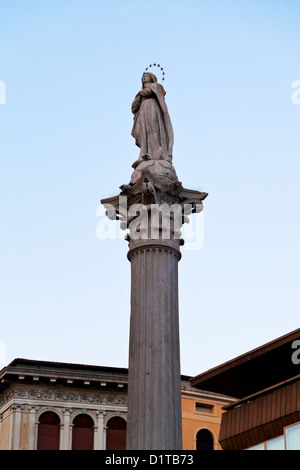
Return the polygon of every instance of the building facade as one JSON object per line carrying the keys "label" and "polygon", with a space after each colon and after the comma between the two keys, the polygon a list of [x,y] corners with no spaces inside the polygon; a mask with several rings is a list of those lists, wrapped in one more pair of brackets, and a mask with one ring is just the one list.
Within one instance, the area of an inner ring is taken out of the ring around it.
{"label": "building facade", "polygon": [[182,415],[183,450],[222,450],[219,441],[219,435],[221,419],[223,411],[223,407],[236,401],[230,397],[219,394],[196,389],[190,385],[190,380],[182,380],[181,391]]}
{"label": "building facade", "polygon": [[223,450],[300,450],[300,329],[297,329],[260,347],[191,379],[191,384],[195,387],[217,393],[221,392],[236,397],[235,401],[224,406],[220,428],[219,441]]}
{"label": "building facade", "polygon": [[[0,372],[0,450],[122,450],[126,448],[127,394],[128,369],[16,359]],[[191,386],[189,377],[181,376],[183,446],[183,450],[220,450],[218,438],[223,406],[233,403],[234,399],[219,393],[206,392]]]}

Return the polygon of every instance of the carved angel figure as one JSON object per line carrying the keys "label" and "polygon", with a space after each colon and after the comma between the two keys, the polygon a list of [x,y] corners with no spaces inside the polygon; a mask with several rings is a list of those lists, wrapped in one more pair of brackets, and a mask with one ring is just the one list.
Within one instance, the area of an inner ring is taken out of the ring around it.
{"label": "carved angel figure", "polygon": [[137,94],[132,104],[132,111],[134,115],[134,124],[132,130],[132,135],[135,139],[136,144],[140,149],[139,159],[133,165],[135,168],[141,161],[150,160],[165,160],[172,163],[172,155],[174,138],[172,125],[164,97],[166,93],[162,85],[159,84],[155,75],[151,73],[147,72],[142,75],[142,88]]}

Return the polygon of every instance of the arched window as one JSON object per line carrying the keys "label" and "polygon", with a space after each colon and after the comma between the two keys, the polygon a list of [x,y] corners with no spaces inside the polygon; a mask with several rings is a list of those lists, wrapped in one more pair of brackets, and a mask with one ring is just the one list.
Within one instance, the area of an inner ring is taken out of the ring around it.
{"label": "arched window", "polygon": [[53,412],[45,412],[40,416],[38,428],[38,433],[37,450],[59,450],[60,425],[60,420],[57,414]]}
{"label": "arched window", "polygon": [[117,417],[113,417],[107,422],[106,445],[106,450],[126,450],[126,422],[123,418]]}
{"label": "arched window", "polygon": [[80,414],[75,417],[73,421],[72,446],[72,450],[93,450],[94,444],[94,424],[93,419],[89,416],[85,414]]}
{"label": "arched window", "polygon": [[214,450],[214,440],[212,435],[210,431],[206,429],[202,429],[198,431],[196,438],[196,449],[199,450]]}

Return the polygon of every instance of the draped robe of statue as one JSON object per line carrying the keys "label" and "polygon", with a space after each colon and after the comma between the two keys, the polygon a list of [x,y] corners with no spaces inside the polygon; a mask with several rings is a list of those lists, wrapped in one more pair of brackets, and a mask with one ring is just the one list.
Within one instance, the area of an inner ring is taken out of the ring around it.
{"label": "draped robe of statue", "polygon": [[142,161],[149,160],[164,160],[172,163],[172,155],[174,138],[172,125],[164,97],[165,91],[162,85],[158,84],[155,75],[148,73],[151,77],[153,81],[142,85],[144,86],[136,96],[132,104],[132,111],[134,114],[134,124],[132,130],[132,135],[135,139],[136,144],[140,149],[140,154],[135,166]]}

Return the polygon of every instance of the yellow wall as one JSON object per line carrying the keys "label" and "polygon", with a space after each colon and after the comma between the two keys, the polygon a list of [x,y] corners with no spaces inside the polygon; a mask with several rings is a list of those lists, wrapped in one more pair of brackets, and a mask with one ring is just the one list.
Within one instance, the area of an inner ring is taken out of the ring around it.
{"label": "yellow wall", "polygon": [[[221,447],[218,442],[219,433],[221,418],[223,404],[208,401],[196,398],[186,397],[182,397],[182,422],[183,444],[183,450],[196,450],[196,438],[197,432],[201,429],[207,429],[212,433],[214,440],[214,450],[221,450]],[[213,405],[213,407],[210,413],[196,412],[196,403],[201,403]]]}

